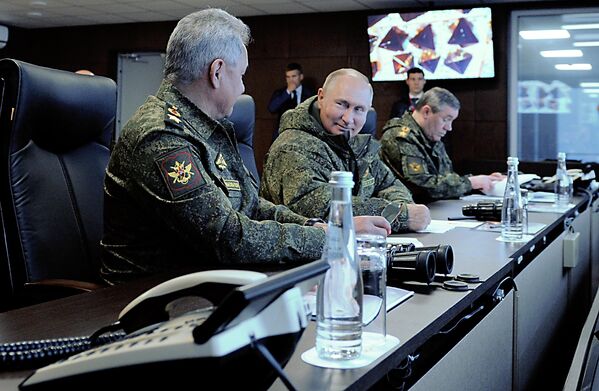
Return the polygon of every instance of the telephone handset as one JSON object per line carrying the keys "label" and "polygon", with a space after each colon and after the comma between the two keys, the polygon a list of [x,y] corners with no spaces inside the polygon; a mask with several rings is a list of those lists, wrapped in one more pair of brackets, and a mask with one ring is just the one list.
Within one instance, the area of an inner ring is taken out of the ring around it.
{"label": "telephone handset", "polygon": [[[300,285],[308,287],[315,284],[316,279],[328,269],[327,262],[317,261],[268,277],[261,273],[237,270],[199,272],[173,279],[159,285],[142,294],[123,309],[116,324],[129,334],[125,339],[84,351],[61,361],[37,370],[20,385],[20,389],[68,389],[103,388],[148,387],[153,390],[164,386],[172,389],[192,382],[207,385],[215,381],[223,388],[251,387],[259,389],[268,387],[278,375],[286,385],[291,386],[281,368],[290,358],[307,322],[307,314]],[[192,311],[169,320],[166,305],[179,297],[200,295],[219,305],[210,313],[203,311]]]}
{"label": "telephone handset", "polygon": [[188,296],[200,296],[213,303],[219,303],[236,287],[253,283],[267,278],[266,274],[251,271],[233,270],[213,270],[193,273],[168,280],[146,291],[129,303],[119,314],[118,323],[125,332],[129,333],[147,326],[169,320],[169,315],[166,309],[167,304],[178,298]]}

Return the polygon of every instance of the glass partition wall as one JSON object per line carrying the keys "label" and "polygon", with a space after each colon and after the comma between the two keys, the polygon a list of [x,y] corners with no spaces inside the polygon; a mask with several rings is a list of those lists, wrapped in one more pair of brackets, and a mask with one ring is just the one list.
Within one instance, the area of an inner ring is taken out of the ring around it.
{"label": "glass partition wall", "polygon": [[526,161],[539,161],[556,158],[558,152],[566,152],[568,159],[599,162],[599,7],[597,8],[513,12],[511,18],[509,106],[510,123],[509,146],[510,153]]}

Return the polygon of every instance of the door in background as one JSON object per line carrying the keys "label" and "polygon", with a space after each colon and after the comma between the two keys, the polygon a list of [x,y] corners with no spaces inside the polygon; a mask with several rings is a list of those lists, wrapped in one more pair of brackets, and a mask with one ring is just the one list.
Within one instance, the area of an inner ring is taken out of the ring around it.
{"label": "door in background", "polygon": [[165,58],[164,53],[121,53],[118,57],[117,102],[117,113],[116,138],[118,138],[121,130],[128,120],[135,112],[140,105],[144,103],[148,95],[154,95],[158,88],[163,77],[163,73]]}

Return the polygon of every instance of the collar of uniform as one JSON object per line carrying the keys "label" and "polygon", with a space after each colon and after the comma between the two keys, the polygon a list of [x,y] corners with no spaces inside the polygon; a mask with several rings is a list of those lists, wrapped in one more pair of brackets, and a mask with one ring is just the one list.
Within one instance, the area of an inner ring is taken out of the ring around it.
{"label": "collar of uniform", "polygon": [[[280,125],[280,134],[286,131],[302,131],[312,135],[322,140],[329,141],[332,136],[324,128],[320,119],[320,111],[316,102],[317,95],[306,100],[296,107],[285,112],[281,118]],[[339,143],[335,141],[333,144],[339,146]]]}
{"label": "collar of uniform", "polygon": [[218,127],[223,125],[218,121],[214,120],[201,110],[186,97],[171,83],[169,81],[163,80],[159,88],[156,97],[176,107],[185,123],[191,128],[190,130],[199,134],[203,139],[208,139]]}
{"label": "collar of uniform", "polygon": [[352,149],[355,154],[361,154],[368,143],[371,137],[370,135],[358,135],[352,138],[347,142],[342,135],[332,135],[325,130],[320,119],[320,110],[316,102],[318,96],[314,96],[303,102],[294,109],[289,110],[282,116],[280,124],[280,133],[287,131],[303,131],[316,137],[322,140],[341,156],[349,155],[348,147]]}
{"label": "collar of uniform", "polygon": [[431,149],[434,149],[436,142],[431,141],[426,137],[422,128],[417,122],[414,118],[410,112],[406,112],[402,118],[402,122],[404,120],[409,123],[409,127],[417,131],[413,133],[414,137],[418,139],[421,144]]}

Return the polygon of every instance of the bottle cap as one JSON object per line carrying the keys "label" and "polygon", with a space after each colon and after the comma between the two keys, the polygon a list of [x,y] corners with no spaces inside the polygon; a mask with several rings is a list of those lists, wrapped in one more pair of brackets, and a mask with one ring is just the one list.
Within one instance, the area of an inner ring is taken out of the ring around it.
{"label": "bottle cap", "polygon": [[512,163],[513,164],[518,164],[519,160],[518,162],[518,157],[513,156],[509,156],[511,157],[508,157],[507,162],[508,164]]}
{"label": "bottle cap", "polygon": [[557,155],[558,160],[565,160],[566,158],[566,153],[564,152],[558,152],[558,157]]}
{"label": "bottle cap", "polygon": [[345,171],[334,171],[331,173],[331,177],[329,181],[329,184],[336,187],[353,188],[354,185],[352,173]]}

